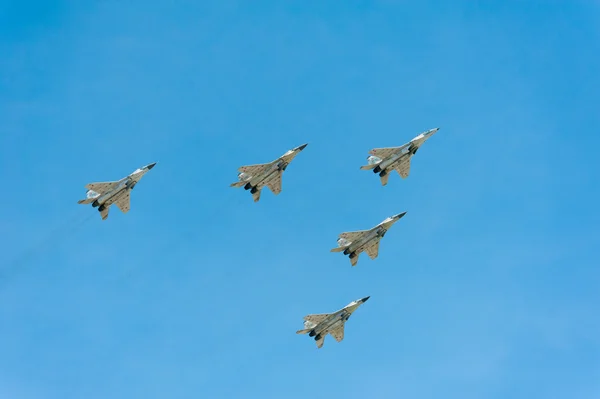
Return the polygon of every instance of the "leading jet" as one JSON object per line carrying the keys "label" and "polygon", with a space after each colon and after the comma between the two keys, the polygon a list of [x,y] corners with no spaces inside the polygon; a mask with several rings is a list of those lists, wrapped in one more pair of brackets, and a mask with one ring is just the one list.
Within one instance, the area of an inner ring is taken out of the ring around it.
{"label": "leading jet", "polygon": [[282,190],[282,176],[283,172],[291,162],[308,144],[304,144],[300,146],[288,151],[277,159],[269,163],[243,166],[238,169],[238,177],[239,181],[231,184],[230,187],[244,187],[245,190],[250,190],[254,200],[254,202],[258,202],[260,198],[262,188],[266,186],[277,196]]}
{"label": "leading jet", "polygon": [[366,251],[371,260],[377,259],[378,255],[380,241],[391,227],[395,223],[407,213],[405,212],[387,218],[376,226],[368,230],[341,233],[337,241],[339,243],[337,248],[331,249],[331,252],[343,252],[344,255],[348,255],[352,266],[356,266],[358,261],[358,257],[361,252]]}
{"label": "leading jet", "polygon": [[379,148],[372,149],[369,153],[369,157],[367,158],[368,164],[359,168],[362,170],[373,170],[374,173],[379,173],[382,186],[388,185],[389,174],[392,170],[396,170],[403,179],[409,176],[411,159],[417,152],[421,145],[437,132],[440,128],[434,128],[420,134],[407,143],[399,147]]}
{"label": "leading jet", "polygon": [[130,210],[130,192],[144,175],[156,165],[156,162],[135,170],[134,172],[120,180],[116,181],[91,183],[85,186],[88,190],[86,199],[78,201],[79,204],[92,204],[92,207],[97,207],[100,213],[102,220],[106,220],[108,216],[110,206],[114,204],[125,214]]}
{"label": "leading jet", "polygon": [[315,339],[317,348],[321,348],[324,344],[324,340],[327,334],[331,334],[337,342],[341,342],[344,338],[344,327],[346,322],[357,308],[369,299],[371,297],[368,296],[352,302],[340,310],[333,313],[325,314],[315,314],[304,316],[304,329],[296,332],[298,334],[308,334]]}

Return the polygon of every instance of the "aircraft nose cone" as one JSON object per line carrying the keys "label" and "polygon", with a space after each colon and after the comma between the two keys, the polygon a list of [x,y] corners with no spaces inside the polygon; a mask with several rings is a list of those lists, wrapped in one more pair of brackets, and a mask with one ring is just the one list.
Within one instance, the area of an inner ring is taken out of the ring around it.
{"label": "aircraft nose cone", "polygon": [[395,219],[399,219],[403,217],[407,213],[405,210],[405,212],[398,214],[394,216]]}
{"label": "aircraft nose cone", "polygon": [[149,164],[147,167],[148,170],[150,170],[156,165],[156,161],[155,163]]}
{"label": "aircraft nose cone", "polygon": [[301,151],[309,144],[305,143],[307,144],[304,144],[298,147],[297,149],[300,151]]}
{"label": "aircraft nose cone", "polygon": [[367,301],[370,297],[371,296],[368,296],[366,297],[361,300],[363,303]]}

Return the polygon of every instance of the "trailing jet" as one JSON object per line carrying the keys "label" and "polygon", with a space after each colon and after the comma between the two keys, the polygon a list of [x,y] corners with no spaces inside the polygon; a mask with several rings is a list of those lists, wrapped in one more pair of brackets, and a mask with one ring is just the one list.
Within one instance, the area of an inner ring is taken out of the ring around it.
{"label": "trailing jet", "polygon": [[91,183],[85,186],[88,190],[86,199],[78,201],[79,204],[92,204],[93,207],[97,207],[104,221],[108,216],[110,206],[114,204],[125,214],[130,210],[130,192],[144,175],[157,164],[153,163],[136,170],[126,177],[118,181]]}
{"label": "trailing jet", "polygon": [[282,187],[282,176],[283,172],[291,162],[308,144],[304,144],[300,146],[288,151],[284,155],[269,163],[243,166],[238,169],[238,177],[239,181],[231,184],[230,187],[244,187],[245,190],[250,190],[255,202],[259,201],[262,188],[266,186],[276,195],[280,194]]}
{"label": "trailing jet", "polygon": [[349,255],[352,267],[356,265],[358,261],[358,257],[361,252],[366,251],[369,257],[373,260],[377,258],[378,254],[380,241],[395,222],[396,222],[406,214],[405,212],[387,218],[376,226],[369,230],[349,232],[345,232],[340,235],[337,241],[339,246],[331,250],[331,252],[342,252],[343,250],[344,255]]}
{"label": "trailing jet", "polygon": [[308,333],[310,337],[314,337],[317,347],[320,348],[323,346],[325,337],[327,334],[331,334],[337,342],[341,342],[344,338],[344,327],[346,322],[357,308],[371,297],[368,296],[352,302],[340,310],[329,314],[317,314],[309,315],[304,317],[304,325],[305,329],[295,332],[298,334],[304,334]]}
{"label": "trailing jet", "polygon": [[417,152],[421,145],[440,129],[434,128],[420,134],[411,140],[410,142],[399,147],[379,148],[372,149],[369,153],[368,164],[359,168],[362,170],[368,170],[372,169],[374,173],[379,173],[381,180],[383,186],[387,185],[389,174],[392,170],[396,170],[403,179],[409,176],[410,170],[410,164],[412,156]]}

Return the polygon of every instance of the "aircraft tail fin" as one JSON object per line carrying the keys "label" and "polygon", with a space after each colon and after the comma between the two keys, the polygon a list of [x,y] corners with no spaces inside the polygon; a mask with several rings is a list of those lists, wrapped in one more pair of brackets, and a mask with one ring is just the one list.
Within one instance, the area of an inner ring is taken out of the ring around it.
{"label": "aircraft tail fin", "polygon": [[298,334],[306,334],[310,332],[311,330],[311,328],[306,329],[300,330],[299,330],[295,333]]}
{"label": "aircraft tail fin", "polygon": [[357,252],[356,255],[354,257],[350,257],[351,266],[356,266],[358,261],[359,255]]}
{"label": "aircraft tail fin", "polygon": [[258,202],[260,199],[261,194],[261,190],[257,190],[252,194],[254,201],[254,202]]}
{"label": "aircraft tail fin", "polygon": [[235,182],[231,184],[230,183],[230,187],[241,187],[245,185],[247,183],[243,181],[237,181],[239,182]]}
{"label": "aircraft tail fin", "polygon": [[381,182],[382,186],[383,186],[387,185],[389,177],[389,174],[385,173],[387,174],[380,175]]}
{"label": "aircraft tail fin", "polygon": [[347,247],[340,246],[335,248],[334,248],[329,251],[332,252],[341,252],[345,250],[346,248]]}
{"label": "aircraft tail fin", "polygon": [[326,335],[324,335],[319,338],[321,339],[316,340],[317,349],[318,348],[322,348],[323,344],[324,344],[325,336]]}
{"label": "aircraft tail fin", "polygon": [[376,164],[370,164],[362,166],[361,165],[360,170],[369,170],[373,169],[378,165]]}
{"label": "aircraft tail fin", "polygon": [[102,220],[106,220],[108,216],[110,207],[105,207],[104,209],[100,210],[100,213]]}

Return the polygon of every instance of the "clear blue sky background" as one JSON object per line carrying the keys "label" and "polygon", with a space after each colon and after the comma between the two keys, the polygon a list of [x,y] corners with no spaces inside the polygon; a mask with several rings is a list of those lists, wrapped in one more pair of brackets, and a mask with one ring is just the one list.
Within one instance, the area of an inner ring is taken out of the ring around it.
{"label": "clear blue sky background", "polygon": [[[4,1],[0,3],[0,393],[1,399],[200,398],[543,398],[594,399],[600,397],[600,263],[599,248],[600,4],[596,1],[229,1]],[[132,192],[132,210],[124,216],[115,208],[105,223],[92,207],[78,205],[88,182],[115,180],[154,160],[159,163]],[[310,145],[286,170],[280,197],[265,191],[257,204],[244,190],[229,188],[241,165],[266,162],[307,141]],[[442,128],[415,156],[408,180],[393,175],[385,188],[372,173],[359,170],[371,148],[402,145],[423,130]],[[354,269],[343,255],[330,253],[340,232],[370,228],[389,215],[409,212],[383,239],[377,261],[363,255]],[[296,335],[305,314],[331,312],[366,294],[372,297],[349,321],[342,344],[329,337],[320,351],[307,336]]]}

